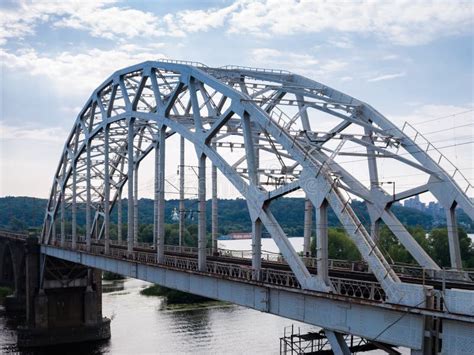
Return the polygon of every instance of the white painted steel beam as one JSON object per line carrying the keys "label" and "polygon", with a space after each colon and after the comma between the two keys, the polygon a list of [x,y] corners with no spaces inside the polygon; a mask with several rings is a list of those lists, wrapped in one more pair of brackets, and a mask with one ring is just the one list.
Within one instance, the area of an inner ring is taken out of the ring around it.
{"label": "white painted steel beam", "polygon": [[[471,184],[461,189],[458,181],[441,167],[439,162],[448,160],[443,154],[437,161],[429,155],[432,145],[428,142],[428,149],[422,149],[415,138],[410,138],[404,129],[400,129],[367,104],[315,81],[284,71],[234,67],[212,68],[199,64],[165,60],[145,62],[117,71],[95,90],[80,113],[67,141],[54,178],[42,233],[42,241],[47,244],[56,239],[56,224],[61,223],[61,237],[65,236],[62,219],[66,205],[77,210],[76,199],[84,201],[86,206],[86,241],[90,251],[92,233],[104,235],[109,211],[103,211],[104,200],[109,194],[111,209],[116,204],[121,225],[121,198],[123,186],[128,185],[128,216],[127,249],[131,253],[137,240],[138,222],[138,180],[139,164],[146,155],[158,147],[152,141],[163,125],[169,128],[166,138],[174,133],[194,146],[200,158],[208,158],[213,166],[212,175],[218,169],[246,200],[253,221],[259,220],[274,240],[303,288],[324,291],[330,290],[319,276],[311,275],[291,244],[269,207],[272,201],[301,189],[314,206],[320,206],[325,199],[333,210],[387,294],[391,303],[416,305],[423,301],[428,288],[401,282],[375,243],[377,224],[382,219],[421,267],[437,270],[437,266],[390,210],[394,197],[379,187],[376,159],[381,156],[418,169],[429,178],[427,184],[395,194],[395,200],[430,191],[446,209],[459,205],[473,219],[474,207],[467,194],[472,192]],[[329,149],[327,143],[333,139],[349,140],[365,151],[371,183],[369,188],[334,160],[340,154],[354,154],[343,150],[341,144],[335,149]],[[216,151],[223,138],[243,142],[246,153],[237,164],[229,164],[221,149]],[[205,189],[200,179],[199,220],[200,269],[205,271]],[[351,198],[346,191],[366,202],[373,222],[370,234],[351,206]],[[457,238],[454,214],[452,210],[448,216],[452,267],[458,269],[462,267],[456,246]],[[326,133],[315,132],[319,123],[309,115],[314,110],[331,115],[340,121]],[[109,164],[103,164],[105,132],[109,137]],[[180,239],[182,244],[184,199],[180,194]],[[272,169],[266,169],[259,153],[271,158]],[[217,225],[216,211],[212,208],[214,245]],[[364,135],[347,133],[354,125],[364,130]],[[265,176],[275,178],[275,186],[261,184]],[[408,155],[395,153],[393,147],[402,147]],[[155,234],[161,225],[155,215]],[[305,228],[306,252],[308,248],[308,228]],[[157,172],[165,167],[158,158]],[[216,198],[213,179],[213,203]],[[72,204],[68,204],[71,195],[75,197]],[[108,179],[104,165],[110,170]],[[458,169],[455,177],[463,177]],[[181,195],[185,188],[180,184]]]}

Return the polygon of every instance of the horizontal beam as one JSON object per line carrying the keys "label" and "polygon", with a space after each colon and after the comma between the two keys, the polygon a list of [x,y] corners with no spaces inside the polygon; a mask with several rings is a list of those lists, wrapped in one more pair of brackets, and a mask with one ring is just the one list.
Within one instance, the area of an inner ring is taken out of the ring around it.
{"label": "horizontal beam", "polygon": [[310,292],[302,290],[292,290],[276,286],[271,287],[259,282],[248,281],[244,282],[227,278],[220,278],[203,273],[180,271],[172,268],[162,267],[106,257],[102,255],[95,255],[42,245],[41,252],[46,255],[134,278],[158,284],[170,288],[232,303],[339,332],[348,333],[398,346],[408,347],[414,349],[421,349],[423,338],[423,314],[409,313],[405,307],[395,307],[388,309],[389,305],[378,307],[369,304],[348,299],[344,301],[335,299],[333,295]]}

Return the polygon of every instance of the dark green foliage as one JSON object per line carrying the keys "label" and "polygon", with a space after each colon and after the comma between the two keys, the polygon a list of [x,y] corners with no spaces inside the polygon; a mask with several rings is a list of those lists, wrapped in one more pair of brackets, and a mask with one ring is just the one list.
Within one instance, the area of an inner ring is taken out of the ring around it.
{"label": "dark green foliage", "polygon": [[2,302],[4,298],[13,293],[13,290],[7,287],[0,287],[0,302]]}
{"label": "dark green foliage", "polygon": [[141,294],[147,296],[166,296],[168,304],[186,304],[201,303],[215,300],[208,298],[188,293],[183,292],[165,287],[157,285],[153,285],[140,291]]}
{"label": "dark green foliage", "polygon": [[[438,264],[443,267],[450,267],[448,236],[446,227],[442,228],[433,229],[428,237],[429,247],[430,247],[429,252]],[[474,268],[474,246],[464,230],[459,229],[459,237],[461,254],[461,258],[463,261],[463,266],[469,268]]]}
{"label": "dark green foliage", "polygon": [[[391,231],[387,226],[383,226],[380,231],[380,240],[378,245],[384,254],[387,259],[391,262],[393,261],[403,263],[415,263],[415,261],[409,253],[402,244],[398,242],[396,238]],[[418,226],[419,227],[407,227],[407,229],[414,238],[423,249],[429,253],[430,252],[430,248],[428,240],[426,237],[426,232],[423,228]]]}
{"label": "dark green foliage", "polygon": [[42,225],[45,214],[46,205],[48,200],[28,197],[4,197],[0,199],[0,228],[6,228],[12,230],[19,231],[24,230],[29,227],[38,227]]}
{"label": "dark green foliage", "polygon": [[[329,258],[334,259],[347,260],[356,261],[361,260],[361,256],[355,245],[342,228],[329,228],[328,233],[328,250]],[[313,238],[311,245],[311,250],[315,251],[315,238]]]}
{"label": "dark green foliage", "polygon": [[[418,210],[396,205],[391,209],[417,241],[440,266],[450,266],[446,227],[442,226],[433,230],[430,236],[426,237],[426,233],[432,229],[434,222],[431,216]],[[20,231],[25,230],[29,227],[41,228],[47,200],[24,197],[5,197],[0,199],[0,228]],[[298,198],[277,199],[269,207],[288,236],[303,236],[304,199]],[[250,220],[245,200],[241,199],[234,200],[219,200],[219,233],[224,234],[237,231],[250,232],[251,228]],[[360,260],[360,254],[353,243],[341,227],[333,211],[329,209],[328,217],[329,221],[329,257],[335,259]],[[379,246],[389,261],[408,263],[415,262],[409,253],[396,239],[388,227],[382,226]],[[153,242],[153,201],[149,199],[139,199],[139,241],[146,242]],[[472,222],[460,209],[458,222],[464,227],[460,231],[461,254],[465,267],[474,267],[474,247],[465,231],[465,227],[470,232],[474,231]],[[191,246],[197,246],[197,206],[196,201],[188,200],[186,204],[186,213],[184,241],[184,245]],[[168,200],[166,204],[165,244],[178,244],[178,224],[171,219],[173,210],[178,208],[178,200]],[[369,219],[365,204],[360,201],[353,201],[352,206],[355,212],[363,224],[369,229]],[[84,235],[84,211],[83,206],[79,206],[78,221],[78,235]],[[114,240],[117,236],[116,211],[112,215],[111,236]],[[123,200],[123,214],[125,223],[127,212],[127,200]],[[70,231],[70,217],[66,217],[66,232]],[[210,213],[207,214],[208,231],[210,229]],[[123,224],[123,235],[126,235],[127,225]],[[211,201],[207,201],[207,209],[211,210]]]}
{"label": "dark green foliage", "polygon": [[125,277],[119,274],[114,273],[105,271],[103,273],[103,280],[120,280],[125,279]]}
{"label": "dark green foliage", "polygon": [[[418,243],[433,259],[440,267],[450,267],[449,250],[447,232],[446,227],[434,229],[428,234],[422,227],[407,227],[407,229]],[[328,248],[329,258],[356,261],[362,259],[355,245],[342,228],[329,228],[328,233]],[[382,252],[390,263],[399,263],[416,264],[415,260],[400,242],[396,238],[387,226],[382,226],[380,233],[380,238],[378,245]],[[461,256],[464,268],[474,268],[474,244],[467,235],[464,230],[460,228],[459,233]],[[311,245],[311,250],[315,251],[315,239],[313,239]]]}
{"label": "dark green foliage", "polygon": [[[29,227],[41,228],[47,201],[43,199],[24,197],[5,197],[0,199],[0,228],[12,230],[23,230]],[[304,199],[298,198],[285,198],[276,200],[270,206],[271,210],[288,236],[303,236]],[[246,201],[242,199],[228,200],[218,200],[219,222],[219,233],[224,234],[239,231],[252,231]],[[419,225],[428,230],[435,224],[431,216],[420,211],[402,206],[393,206],[392,209],[403,224],[411,226]],[[139,219],[140,225],[153,225],[153,201],[149,199],[139,199]],[[186,212],[186,223],[189,227],[188,232],[193,236],[195,227],[190,227],[197,224],[197,200],[187,200],[185,204]],[[369,219],[364,202],[354,200],[352,206],[362,222],[367,228]],[[173,210],[178,208],[178,200],[167,200],[165,207],[165,223],[170,224],[177,224],[172,219]],[[459,216],[459,223],[468,231],[474,231],[474,226],[465,214],[460,211]],[[79,234],[81,234],[85,221],[84,205],[78,204],[78,222]],[[150,226],[143,226],[140,231],[143,240],[152,240],[152,230]],[[341,225],[330,208],[328,217],[330,226],[336,227]],[[126,198],[123,202],[123,223],[126,222],[127,210],[127,202]],[[111,235],[113,239],[118,234],[114,224],[111,228]],[[116,207],[112,214],[112,223],[116,224],[117,220]],[[66,215],[66,230],[70,230],[70,215]],[[211,217],[209,212],[207,218],[208,230],[211,225]],[[169,231],[170,238],[176,238],[174,231]],[[207,201],[207,209],[211,211],[211,201]],[[126,225],[124,224],[122,229],[126,230]]]}

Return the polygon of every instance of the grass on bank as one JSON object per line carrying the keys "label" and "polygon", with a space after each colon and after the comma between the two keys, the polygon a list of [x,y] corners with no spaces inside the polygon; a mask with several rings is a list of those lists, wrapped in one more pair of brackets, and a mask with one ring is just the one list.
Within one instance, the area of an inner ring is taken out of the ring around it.
{"label": "grass on bank", "polygon": [[147,296],[163,296],[167,298],[167,304],[192,304],[210,302],[215,302],[215,300],[209,298],[188,293],[180,291],[157,285],[153,285],[140,291],[141,294]]}

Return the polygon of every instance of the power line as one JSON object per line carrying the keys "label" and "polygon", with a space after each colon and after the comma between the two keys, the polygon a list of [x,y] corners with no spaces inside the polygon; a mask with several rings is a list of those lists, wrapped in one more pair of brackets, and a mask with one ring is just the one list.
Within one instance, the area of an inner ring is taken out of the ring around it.
{"label": "power line", "polygon": [[424,136],[436,133],[448,131],[446,130],[453,130],[459,128],[465,127],[472,126],[474,127],[474,125],[473,123],[469,123],[469,124],[460,125],[443,129],[438,130],[429,132],[423,133]]}
{"label": "power line", "polygon": [[414,123],[414,124],[418,125],[426,123],[431,122],[438,120],[456,116],[474,111],[474,107],[473,109],[471,109],[456,113],[448,115],[442,116],[435,118],[419,122]]}

